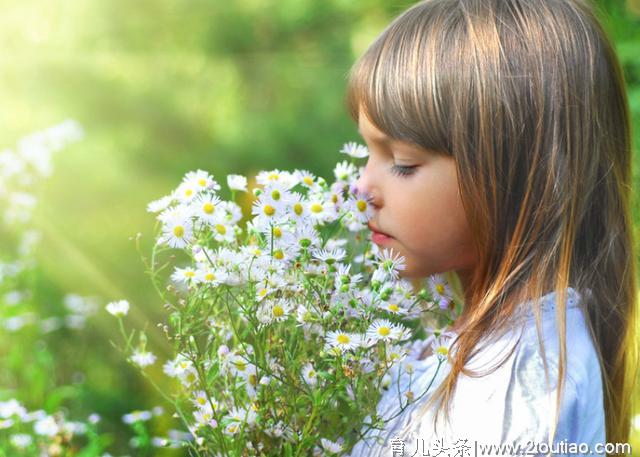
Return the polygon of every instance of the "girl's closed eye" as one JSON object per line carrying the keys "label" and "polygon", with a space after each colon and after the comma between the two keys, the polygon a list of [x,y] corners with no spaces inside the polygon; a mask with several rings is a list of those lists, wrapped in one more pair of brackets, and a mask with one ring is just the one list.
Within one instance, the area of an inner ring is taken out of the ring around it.
{"label": "girl's closed eye", "polygon": [[417,165],[411,166],[406,166],[394,164],[391,168],[391,172],[399,176],[404,177],[409,176],[414,173],[417,168]]}

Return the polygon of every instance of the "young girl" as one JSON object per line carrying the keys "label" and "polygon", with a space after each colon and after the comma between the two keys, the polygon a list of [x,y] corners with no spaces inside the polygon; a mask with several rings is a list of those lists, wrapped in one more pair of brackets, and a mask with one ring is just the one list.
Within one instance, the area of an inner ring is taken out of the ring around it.
{"label": "young girl", "polygon": [[[630,211],[631,163],[630,124],[623,77],[615,52],[589,5],[584,0],[425,0],[408,9],[390,24],[359,59],[350,75],[347,100],[350,112],[371,152],[357,190],[369,194],[375,210],[370,223],[373,241],[406,257],[405,278],[423,278],[433,273],[456,272],[464,290],[464,309],[447,334],[451,337],[446,368],[438,373],[427,342],[417,342],[412,353],[412,374],[396,371],[390,387],[377,406],[381,419],[393,418],[380,430],[367,432],[352,450],[352,456],[401,455],[477,455],[480,445],[521,443],[521,454],[622,454],[625,450],[597,447],[606,443],[627,443],[630,430],[631,395],[637,372],[635,335],[637,288]],[[416,399],[424,388],[429,393],[401,409],[398,393]]]}

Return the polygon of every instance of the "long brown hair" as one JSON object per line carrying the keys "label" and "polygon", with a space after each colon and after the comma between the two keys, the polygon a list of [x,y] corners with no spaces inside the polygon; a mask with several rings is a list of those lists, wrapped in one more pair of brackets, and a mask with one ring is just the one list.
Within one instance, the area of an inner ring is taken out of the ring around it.
{"label": "long brown hair", "polygon": [[[541,326],[538,301],[547,292],[556,290],[560,348],[556,415],[553,424],[557,424],[566,366],[566,289],[572,286],[582,297],[580,303],[601,365],[607,442],[627,442],[630,430],[631,395],[637,372],[636,315],[638,294],[630,207],[631,173],[631,126],[623,76],[616,52],[588,2],[581,0],[425,0],[414,5],[393,20],[357,61],[350,72],[346,100],[350,114],[357,123],[360,107],[378,128],[393,137],[455,158],[464,208],[475,240],[478,261],[464,308],[449,374],[431,397],[448,411],[459,373],[478,377],[465,367],[482,339],[506,332],[517,305],[525,300],[533,303],[538,331]],[[547,379],[548,372],[542,339],[538,333]]]}

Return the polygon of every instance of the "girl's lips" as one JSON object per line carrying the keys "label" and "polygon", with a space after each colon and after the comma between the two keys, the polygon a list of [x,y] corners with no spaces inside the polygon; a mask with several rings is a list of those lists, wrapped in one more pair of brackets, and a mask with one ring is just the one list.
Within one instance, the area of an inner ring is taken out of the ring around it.
{"label": "girl's lips", "polygon": [[393,238],[385,234],[373,231],[371,235],[371,239],[374,243],[379,245],[388,243],[388,242],[392,240]]}
{"label": "girl's lips", "polygon": [[385,233],[379,231],[375,226],[368,222],[368,226],[372,233],[371,234],[371,239],[374,243],[379,244],[383,244],[393,239],[393,237]]}

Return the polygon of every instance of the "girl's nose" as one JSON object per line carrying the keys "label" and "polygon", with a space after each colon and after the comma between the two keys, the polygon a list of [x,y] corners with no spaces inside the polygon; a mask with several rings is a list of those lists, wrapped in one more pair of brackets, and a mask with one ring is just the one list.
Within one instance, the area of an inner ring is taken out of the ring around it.
{"label": "girl's nose", "polygon": [[356,195],[364,198],[370,202],[375,208],[379,206],[379,197],[375,191],[370,187],[369,177],[367,173],[367,167],[365,167],[355,184],[355,191]]}

